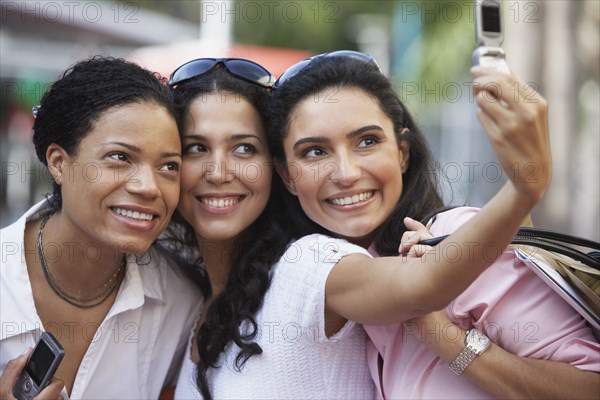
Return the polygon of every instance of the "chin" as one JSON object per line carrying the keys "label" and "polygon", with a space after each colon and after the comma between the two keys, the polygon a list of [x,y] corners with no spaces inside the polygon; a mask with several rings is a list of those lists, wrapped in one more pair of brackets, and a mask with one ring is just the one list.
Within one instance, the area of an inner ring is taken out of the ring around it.
{"label": "chin", "polygon": [[143,253],[149,250],[155,240],[145,240],[138,237],[123,237],[121,238],[117,238],[118,242],[113,242],[114,247],[116,247],[119,252],[132,253]]}
{"label": "chin", "polygon": [[218,242],[222,242],[232,240],[239,236],[239,232],[237,235],[227,232],[223,233],[218,233],[213,232],[213,233],[203,236],[203,239],[209,241]]}
{"label": "chin", "polygon": [[352,239],[360,239],[373,234],[375,230],[369,223],[369,226],[354,226],[350,229],[346,226],[339,227],[335,227],[335,229],[327,229],[329,230],[337,235]]}
{"label": "chin", "polygon": [[362,247],[368,247],[371,243],[374,237],[374,229],[356,229],[349,231],[347,230],[342,233],[339,233],[335,231],[330,231],[335,233],[339,237],[344,239],[351,243],[360,245]]}

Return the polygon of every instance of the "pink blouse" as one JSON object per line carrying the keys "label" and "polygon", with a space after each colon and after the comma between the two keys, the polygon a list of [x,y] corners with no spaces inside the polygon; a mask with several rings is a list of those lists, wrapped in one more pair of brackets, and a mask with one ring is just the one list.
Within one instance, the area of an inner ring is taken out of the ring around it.
{"label": "pink blouse", "polygon": [[[517,355],[540,359],[563,361],[583,370],[600,371],[600,347],[584,319],[556,293],[510,251],[506,252],[446,308],[449,318],[466,330],[473,327],[484,331],[494,343]],[[371,373],[378,390],[378,397],[388,399],[425,399],[443,398],[478,399],[493,398],[490,394],[450,370],[448,364],[424,346],[411,328],[399,324],[383,326],[364,326],[371,340],[368,346],[368,360]],[[439,214],[431,229],[433,236],[451,233],[479,211],[475,208],[461,207]],[[445,335],[443,327],[431,335]],[[379,354],[384,364],[379,368]],[[372,255],[378,255],[370,248]],[[451,336],[445,340],[454,340]]]}

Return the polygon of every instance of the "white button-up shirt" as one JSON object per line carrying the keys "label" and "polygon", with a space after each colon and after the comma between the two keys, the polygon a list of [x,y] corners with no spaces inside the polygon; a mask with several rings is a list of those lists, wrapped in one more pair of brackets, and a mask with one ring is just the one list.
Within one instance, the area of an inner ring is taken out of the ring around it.
{"label": "white button-up shirt", "polygon": [[[161,389],[175,383],[192,326],[199,312],[202,303],[200,294],[175,266],[171,264],[153,248],[143,256],[128,255],[126,274],[113,305],[96,332],[77,372],[70,399],[157,399]],[[36,309],[24,255],[24,234],[26,221],[36,218],[47,203],[43,201],[32,208],[16,222],[0,231],[1,253],[0,282],[0,371],[4,371],[7,362],[19,356],[29,347],[34,346],[42,331],[48,329],[59,339],[68,340],[69,332],[57,330],[57,327],[44,327]],[[63,398],[68,398],[63,389]]]}

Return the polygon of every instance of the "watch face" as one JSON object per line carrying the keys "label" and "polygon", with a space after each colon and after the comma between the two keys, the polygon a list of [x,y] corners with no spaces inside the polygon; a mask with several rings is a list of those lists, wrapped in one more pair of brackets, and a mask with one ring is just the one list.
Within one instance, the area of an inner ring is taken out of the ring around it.
{"label": "watch face", "polygon": [[475,329],[471,329],[468,333],[467,338],[467,346],[469,347],[478,355],[482,353],[490,347],[491,343],[489,338],[479,331]]}

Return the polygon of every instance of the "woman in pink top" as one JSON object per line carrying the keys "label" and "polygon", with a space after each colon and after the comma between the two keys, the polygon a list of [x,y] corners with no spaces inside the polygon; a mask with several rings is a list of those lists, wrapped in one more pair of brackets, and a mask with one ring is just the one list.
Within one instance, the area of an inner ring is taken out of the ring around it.
{"label": "woman in pink top", "polygon": [[[341,238],[369,249],[372,255],[393,256],[408,249],[411,243],[397,247],[406,231],[418,231],[418,236],[429,235],[424,227],[410,218],[421,219],[442,206],[429,151],[424,138],[372,58],[362,53],[343,51],[317,56],[292,66],[274,85],[270,133],[276,146],[274,157],[290,193],[286,207],[292,228],[300,236],[317,231]],[[371,372],[381,398],[397,398],[596,397],[600,390],[599,346],[583,319],[515,257],[511,251],[502,252],[504,246],[486,246],[487,256],[497,258],[496,262],[444,310],[404,324],[365,327],[372,341],[368,356]],[[495,150],[497,159],[506,172],[519,165],[523,171],[534,161],[537,168],[535,180],[520,180],[513,173],[501,192],[486,207],[506,206],[495,224],[501,231],[516,218],[523,218],[542,196],[544,177],[549,176],[550,168],[547,134],[547,105],[542,97],[514,77],[476,68],[472,70],[475,79],[474,90],[479,109],[478,116]],[[439,215],[431,227],[431,234],[435,236],[455,231],[480,210],[469,208],[458,208]],[[437,251],[426,253],[423,257],[451,257],[452,242]],[[369,276],[361,276],[365,285],[365,302],[373,302],[368,296]],[[403,320],[390,309],[389,324]],[[472,351],[465,350],[466,336],[473,347]],[[514,101],[527,96],[536,102]],[[369,323],[368,314],[358,322]],[[518,87],[520,96],[514,96],[514,87]],[[473,243],[474,252],[482,249]],[[515,191],[525,195],[513,197]],[[493,343],[486,342],[485,333]]]}

